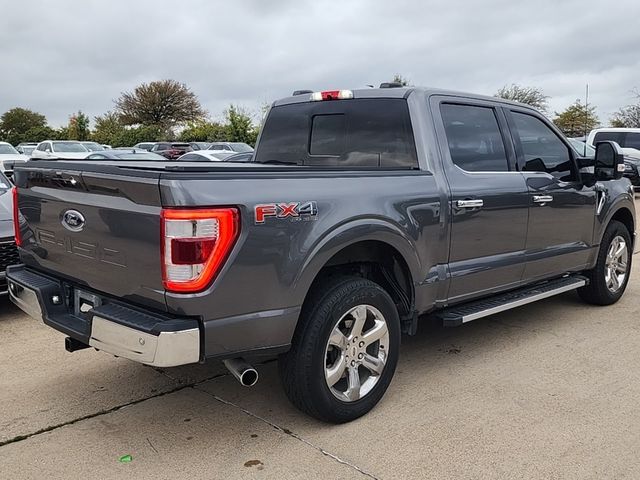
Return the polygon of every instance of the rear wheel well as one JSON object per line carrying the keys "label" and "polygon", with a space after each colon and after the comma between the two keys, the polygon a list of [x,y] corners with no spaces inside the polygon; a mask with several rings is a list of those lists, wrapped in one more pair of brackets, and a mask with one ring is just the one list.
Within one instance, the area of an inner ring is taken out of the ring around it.
{"label": "rear wheel well", "polygon": [[305,299],[305,304],[311,296],[311,292],[315,291],[320,283],[346,275],[366,278],[376,283],[386,290],[393,300],[398,310],[399,315],[402,322],[403,332],[408,333],[415,333],[414,296],[414,291],[411,273],[402,255],[393,247],[386,243],[378,241],[362,241],[347,246],[331,257],[316,276]]}
{"label": "rear wheel well", "polygon": [[635,229],[634,221],[632,213],[626,208],[621,208],[615,212],[611,219],[611,220],[615,220],[621,222],[627,229],[633,241],[633,237]]}

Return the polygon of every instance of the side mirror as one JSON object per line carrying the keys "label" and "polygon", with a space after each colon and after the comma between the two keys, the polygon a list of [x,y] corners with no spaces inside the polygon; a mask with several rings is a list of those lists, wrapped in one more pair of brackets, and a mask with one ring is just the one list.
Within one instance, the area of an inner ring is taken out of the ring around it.
{"label": "side mirror", "polygon": [[597,180],[613,180],[622,178],[625,169],[623,152],[619,145],[615,142],[611,141],[603,141],[596,144],[595,165],[594,173]]}

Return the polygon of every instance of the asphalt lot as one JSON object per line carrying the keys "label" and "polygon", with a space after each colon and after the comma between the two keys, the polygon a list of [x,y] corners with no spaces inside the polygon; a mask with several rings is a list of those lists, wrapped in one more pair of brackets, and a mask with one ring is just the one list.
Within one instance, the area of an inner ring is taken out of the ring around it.
{"label": "asphalt lot", "polygon": [[[63,346],[64,336],[30,319],[6,301],[0,301],[0,478],[151,478],[155,479],[300,478],[407,478],[640,479],[640,325],[639,321],[640,267],[637,261],[627,293],[616,306],[605,308],[585,306],[573,292],[448,330],[422,323],[417,336],[404,339],[398,372],[385,398],[369,415],[347,425],[326,425],[301,415],[289,404],[280,387],[274,362],[258,366],[261,378],[254,388],[243,388],[217,363],[168,369],[154,369],[88,349],[68,355]],[[119,458],[131,454],[132,462],[122,463]]]}

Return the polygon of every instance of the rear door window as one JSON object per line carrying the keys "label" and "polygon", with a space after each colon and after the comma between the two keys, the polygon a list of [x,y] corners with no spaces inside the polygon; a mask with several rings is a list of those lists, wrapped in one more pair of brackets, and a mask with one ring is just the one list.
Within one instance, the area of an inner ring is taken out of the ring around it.
{"label": "rear door window", "polygon": [[463,170],[470,172],[500,172],[509,170],[507,156],[494,108],[459,104],[441,104],[441,113],[444,124],[450,154],[452,162]]}
{"label": "rear door window", "polygon": [[272,107],[265,123],[255,161],[304,165],[356,167],[360,166],[379,167],[418,168],[417,157],[406,99],[378,99],[355,99],[300,103]]}

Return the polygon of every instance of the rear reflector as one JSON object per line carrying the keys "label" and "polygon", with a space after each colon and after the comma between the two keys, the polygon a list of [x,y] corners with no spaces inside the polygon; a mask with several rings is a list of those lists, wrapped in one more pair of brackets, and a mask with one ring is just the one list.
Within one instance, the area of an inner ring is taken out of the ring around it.
{"label": "rear reflector", "polygon": [[17,246],[21,246],[22,244],[19,213],[18,204],[18,191],[16,186],[12,187],[13,211],[13,220],[14,230],[15,242]]}
{"label": "rear reflector", "polygon": [[239,229],[238,212],[235,208],[218,208],[214,209],[163,209],[161,214],[162,222],[162,253],[163,283],[167,290],[180,293],[197,292],[206,288],[213,280],[223,264],[237,239]]}
{"label": "rear reflector", "polygon": [[315,92],[311,94],[310,99],[312,101],[323,101],[327,100],[348,99],[353,99],[353,92],[350,90],[333,90],[331,91],[327,91]]}

